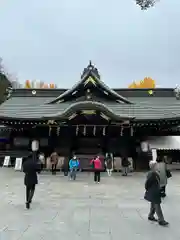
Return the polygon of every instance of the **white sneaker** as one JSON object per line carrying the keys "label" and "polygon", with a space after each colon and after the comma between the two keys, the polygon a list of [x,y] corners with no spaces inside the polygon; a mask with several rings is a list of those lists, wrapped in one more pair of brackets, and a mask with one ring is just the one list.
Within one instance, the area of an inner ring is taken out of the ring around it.
{"label": "white sneaker", "polygon": [[100,184],[100,182],[97,183]]}

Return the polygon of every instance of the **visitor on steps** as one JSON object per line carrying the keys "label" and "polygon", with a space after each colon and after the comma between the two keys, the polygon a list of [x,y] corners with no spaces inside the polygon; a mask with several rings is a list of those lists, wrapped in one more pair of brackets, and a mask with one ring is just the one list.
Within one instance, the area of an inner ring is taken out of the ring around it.
{"label": "visitor on steps", "polygon": [[79,161],[75,155],[69,162],[70,176],[70,180],[75,180],[76,178],[77,170],[79,166]]}
{"label": "visitor on steps", "polygon": [[113,167],[113,160],[111,156],[109,155],[111,154],[107,154],[105,161],[106,170],[108,174],[108,176],[111,176],[112,175]]}
{"label": "visitor on steps", "polygon": [[100,183],[100,179],[101,181],[100,176],[101,178],[100,174],[102,169],[102,164],[99,156],[95,157],[97,158],[92,159],[90,163],[93,168],[94,172],[94,182],[96,183]]}
{"label": "visitor on steps", "polygon": [[[160,183],[160,177],[158,172],[157,171],[157,162],[155,161],[150,161],[149,165],[150,169],[150,170],[148,173],[147,178],[145,184],[145,190],[146,190],[144,198],[151,203],[150,206],[150,211],[148,216],[148,220],[157,222],[162,226],[167,226],[168,224],[169,223],[165,221],[164,218],[161,207],[161,202]],[[158,218],[157,220],[154,216],[155,212]]]}
{"label": "visitor on steps", "polygon": [[37,172],[40,173],[41,169],[41,167],[38,161],[33,161],[33,157],[31,154],[23,163],[23,171],[25,174],[24,179],[24,183],[26,187],[26,208],[29,209],[34,195],[35,189],[35,185],[38,184]]}

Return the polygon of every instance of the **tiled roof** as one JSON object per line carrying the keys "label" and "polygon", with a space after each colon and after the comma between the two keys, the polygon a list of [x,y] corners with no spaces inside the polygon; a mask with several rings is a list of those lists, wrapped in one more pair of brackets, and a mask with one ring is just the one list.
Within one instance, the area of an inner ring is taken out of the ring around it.
{"label": "tiled roof", "polygon": [[[115,102],[103,102],[103,103],[109,111],[121,117],[130,117],[135,118],[138,120],[148,120],[176,118],[180,118],[180,102],[174,97],[163,98],[158,97],[158,98],[154,97],[150,98],[138,98],[139,97],[130,99],[135,103],[133,104],[123,104]],[[51,116],[55,116],[60,117],[62,113],[64,115],[66,112],[71,110],[71,105],[76,103],[70,102],[61,103],[55,104],[45,104],[55,98],[49,97],[33,97],[13,97],[5,102],[0,107],[0,118],[28,119],[40,119],[47,118]],[[88,100],[87,102],[83,102],[83,104],[88,104]],[[81,103],[76,102],[77,105]],[[83,105],[84,109],[86,107]],[[104,111],[106,110],[104,107]]]}
{"label": "tiled roof", "polygon": [[77,82],[72,88],[68,89],[52,101],[49,103],[55,103],[62,100],[63,99],[68,96],[70,96],[79,89],[81,85],[86,85],[86,80],[88,80],[89,76],[94,78],[95,83],[91,83],[92,86],[93,84],[95,88],[96,85],[99,85],[99,87],[102,91],[103,92],[107,92],[109,96],[110,95],[115,96],[113,97],[123,103],[129,104],[132,102],[125,97],[119,94],[115,91],[107,86],[104,82],[99,79],[101,78],[97,78],[97,77],[90,69],[84,76],[84,77]]}
{"label": "tiled roof", "polygon": [[[17,89],[13,91],[9,100],[0,105],[0,119],[14,119],[21,120],[25,119],[28,120],[35,119],[39,120],[57,118],[65,119],[70,115],[79,110],[98,110],[109,116],[114,120],[121,119],[147,120],[174,119],[180,119],[180,100],[176,100],[174,89],[172,88],[167,89],[163,88],[151,89],[111,89],[101,80],[97,68],[90,63],[84,70],[80,80],[71,89]],[[88,101],[84,99],[89,99]]]}
{"label": "tiled roof", "polygon": [[[50,118],[54,117],[61,118],[61,115],[65,116],[67,111],[67,113],[71,114],[74,109],[79,110],[83,109],[85,110],[90,108],[97,109],[102,109],[102,111],[107,111],[115,116],[116,116],[120,115],[113,110],[113,105],[106,103],[103,104],[99,102],[86,101],[86,102],[70,102],[54,104],[43,104],[43,99],[37,99],[36,103],[36,98],[27,100],[21,99],[21,101],[18,97],[15,102],[12,98],[0,106],[0,118],[5,117],[3,118],[25,119],[39,119]],[[130,115],[126,115],[123,113],[121,113],[121,117],[131,117]],[[119,105],[118,102],[117,105]]]}

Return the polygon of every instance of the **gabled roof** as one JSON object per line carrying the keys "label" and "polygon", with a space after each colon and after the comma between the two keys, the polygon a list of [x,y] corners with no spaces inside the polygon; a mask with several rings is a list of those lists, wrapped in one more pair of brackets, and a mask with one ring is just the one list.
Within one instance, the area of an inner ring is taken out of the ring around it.
{"label": "gabled roof", "polygon": [[173,101],[174,98],[164,98],[160,105],[155,102],[153,104],[140,102],[133,104],[120,104],[116,102],[109,102],[109,101],[102,103],[93,101],[73,102],[64,102],[57,104],[46,104],[48,99],[49,102],[52,98],[44,97],[26,97],[13,97],[3,103],[0,107],[0,119],[7,120],[32,120],[36,120],[51,119],[56,118],[61,119],[65,117],[69,118],[69,114],[79,110],[92,110],[94,109],[99,110],[105,113],[111,117],[117,119],[122,119],[126,118],[131,119],[138,121],[149,121],[153,120],[174,119],[180,119],[180,101],[175,100]]}
{"label": "gabled roof", "polygon": [[[90,62],[89,66],[85,68],[80,81],[75,86],[68,90],[66,89],[19,89],[13,90],[11,97],[0,106],[0,120],[2,124],[6,124],[6,120],[14,122],[26,120],[27,121],[50,120],[54,118],[61,119],[68,119],[71,114],[81,111],[96,110],[96,113],[103,113],[110,117],[113,120],[120,121],[126,119],[134,121],[145,121],[143,122],[166,120],[180,121],[180,100],[177,99],[174,93],[174,88],[166,89],[162,88],[152,89],[111,89],[102,82],[97,69]],[[92,90],[92,98],[88,99],[88,95],[82,95]],[[149,90],[154,93],[149,95]],[[79,90],[78,94],[75,93]]]}
{"label": "gabled roof", "polygon": [[126,115],[122,113],[123,114],[116,114],[112,109],[108,107],[108,105],[103,104],[103,103],[91,101],[84,101],[82,102],[76,102],[70,105],[62,112],[57,112],[53,114],[47,114],[45,118],[49,119],[50,118],[59,118],[63,119],[64,118],[68,118],[74,113],[78,111],[85,110],[95,110],[100,111],[105,114],[111,119],[118,120],[130,120],[134,118],[134,117],[128,115],[128,114]]}
{"label": "gabled roof", "polygon": [[65,98],[67,98],[76,94],[82,86],[85,88],[89,87],[93,87],[99,89],[99,91],[101,91],[107,99],[113,99],[116,101],[123,103],[130,104],[131,102],[131,101],[124,97],[120,95],[116,92],[108,87],[105,83],[101,81],[100,76],[97,69],[91,64],[91,60],[87,68],[85,68],[81,77],[80,81],[75,84],[71,89],[69,89],[63,93],[55,99],[54,100],[49,102],[50,103],[54,103],[59,102],[66,101]]}

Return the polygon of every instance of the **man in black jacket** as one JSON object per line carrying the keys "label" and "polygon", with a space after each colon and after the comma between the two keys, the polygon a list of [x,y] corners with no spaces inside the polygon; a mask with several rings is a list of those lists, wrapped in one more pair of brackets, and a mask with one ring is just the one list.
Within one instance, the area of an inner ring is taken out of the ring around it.
{"label": "man in black jacket", "polygon": [[[159,225],[164,226],[168,225],[168,222],[165,221],[164,218],[161,207],[161,203],[160,184],[160,178],[158,173],[156,170],[157,161],[150,161],[149,166],[150,166],[150,170],[148,173],[147,178],[145,184],[145,188],[146,190],[144,198],[151,203],[150,208],[149,217],[148,215],[148,220],[153,221],[157,221],[159,222]],[[154,217],[155,212],[157,214],[158,218],[158,220]]]}
{"label": "man in black jacket", "polygon": [[123,157],[122,160],[121,165],[122,163],[122,176],[127,176],[128,175],[129,167],[130,163],[127,157]]}
{"label": "man in black jacket", "polygon": [[30,208],[30,204],[34,195],[35,189],[35,185],[38,184],[37,172],[40,173],[41,169],[40,165],[35,158],[34,160],[31,154],[24,162],[23,165],[23,171],[25,174],[24,179],[24,183],[26,187],[26,208],[28,209]]}

